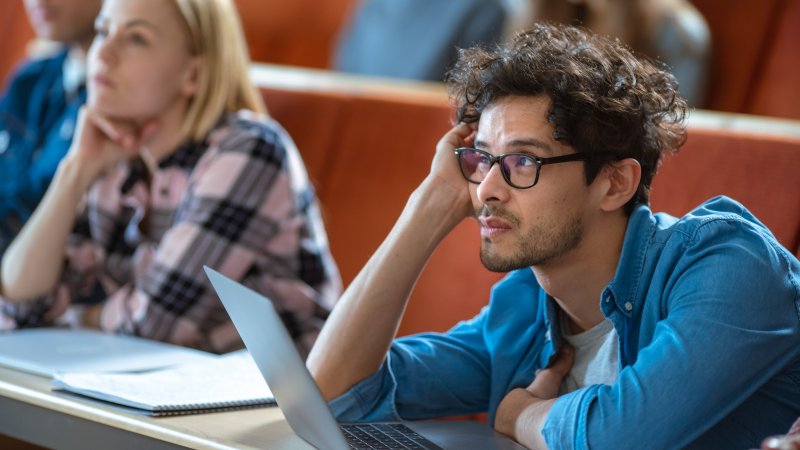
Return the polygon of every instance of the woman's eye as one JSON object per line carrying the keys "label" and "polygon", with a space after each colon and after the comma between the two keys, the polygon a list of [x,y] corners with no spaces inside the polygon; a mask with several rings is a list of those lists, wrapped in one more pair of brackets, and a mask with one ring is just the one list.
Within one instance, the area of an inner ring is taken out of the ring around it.
{"label": "woman's eye", "polygon": [[147,40],[141,35],[136,33],[134,33],[129,38],[132,43],[139,45],[145,45],[147,44]]}

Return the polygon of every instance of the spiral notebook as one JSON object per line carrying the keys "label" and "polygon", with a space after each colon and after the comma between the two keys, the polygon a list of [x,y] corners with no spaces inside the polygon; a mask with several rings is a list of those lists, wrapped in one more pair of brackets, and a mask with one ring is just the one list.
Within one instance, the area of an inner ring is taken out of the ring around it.
{"label": "spiral notebook", "polygon": [[79,372],[56,374],[52,382],[55,389],[117,405],[131,411],[152,416],[169,416],[215,412],[275,405],[275,399],[247,350],[242,350],[225,355],[215,359],[198,363],[191,363],[143,373],[119,373]]}

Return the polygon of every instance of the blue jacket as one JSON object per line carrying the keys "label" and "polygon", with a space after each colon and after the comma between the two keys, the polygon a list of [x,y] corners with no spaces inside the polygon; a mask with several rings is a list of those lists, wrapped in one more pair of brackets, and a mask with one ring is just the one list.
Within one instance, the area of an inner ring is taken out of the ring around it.
{"label": "blue jacket", "polygon": [[54,174],[59,162],[68,150],[72,137],[79,107],[85,102],[86,92],[84,87],[68,97],[63,87],[63,70],[68,51],[63,51],[52,57],[31,61],[23,65],[12,77],[0,102],[0,255],[21,224],[27,220],[43,196]]}
{"label": "blue jacket", "polygon": [[[800,264],[744,206],[722,196],[708,201],[679,220],[640,205],[630,217],[618,269],[598,300],[619,336],[620,373],[614,385],[593,385],[559,397],[552,407],[542,431],[550,449],[694,448],[703,449],[757,448],[767,435],[784,433],[800,413]],[[479,315],[442,334],[429,333],[397,339],[379,371],[330,403],[335,414],[344,421],[428,418],[488,411],[492,423],[499,403],[510,389],[527,386],[540,368],[545,367],[562,341],[553,301],[538,284],[531,269],[513,271],[493,288],[489,305]]]}

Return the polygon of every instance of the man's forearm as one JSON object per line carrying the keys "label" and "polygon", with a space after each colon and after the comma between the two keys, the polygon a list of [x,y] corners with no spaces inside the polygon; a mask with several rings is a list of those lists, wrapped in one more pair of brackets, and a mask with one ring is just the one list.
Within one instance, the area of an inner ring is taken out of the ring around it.
{"label": "man's forearm", "polygon": [[542,400],[536,399],[523,410],[517,420],[515,426],[515,435],[518,442],[527,447],[534,450],[545,450],[548,448],[541,431],[548,414],[555,400],[555,399]]}
{"label": "man's forearm", "polygon": [[494,427],[498,432],[508,435],[521,444],[530,449],[539,450],[546,450],[547,446],[540,432],[555,399],[544,400],[536,397],[525,389],[519,388],[509,392],[498,408]]}
{"label": "man's forearm", "polygon": [[345,292],[327,322],[309,356],[307,364],[325,398],[329,400],[336,397],[377,370],[384,359],[395,335],[414,284],[433,251],[450,230],[462,219],[463,212],[452,211],[453,201],[443,192],[434,188],[430,182],[424,184],[413,194],[389,235]]}

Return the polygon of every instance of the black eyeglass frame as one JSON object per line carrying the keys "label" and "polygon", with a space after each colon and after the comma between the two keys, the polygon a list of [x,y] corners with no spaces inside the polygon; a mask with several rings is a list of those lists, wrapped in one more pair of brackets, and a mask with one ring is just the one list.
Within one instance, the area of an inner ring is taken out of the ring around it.
{"label": "black eyeglass frame", "polygon": [[[509,153],[498,156],[495,156],[483,150],[470,147],[461,147],[454,150],[458,162],[459,168],[464,178],[469,182],[475,184],[480,184],[483,180],[478,181],[470,179],[464,171],[464,166],[461,164],[462,152],[466,150],[473,151],[485,156],[489,159],[489,166],[487,170],[487,175],[495,163],[499,163],[500,171],[506,183],[510,186],[517,189],[528,189],[535,186],[538,182],[540,176],[541,166],[548,164],[553,164],[576,161],[583,161],[587,160],[589,155],[585,153],[575,153],[547,158],[539,157],[526,153]],[[515,156],[527,158],[535,162],[536,166],[536,172],[534,180],[529,186],[518,186],[511,182],[509,173],[504,170],[503,159],[511,156]]]}

